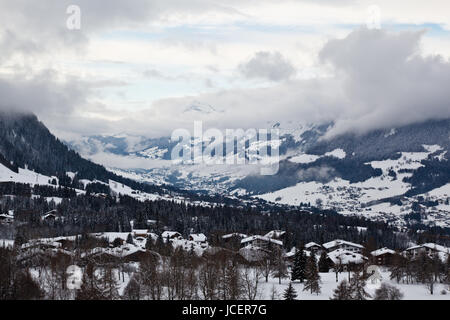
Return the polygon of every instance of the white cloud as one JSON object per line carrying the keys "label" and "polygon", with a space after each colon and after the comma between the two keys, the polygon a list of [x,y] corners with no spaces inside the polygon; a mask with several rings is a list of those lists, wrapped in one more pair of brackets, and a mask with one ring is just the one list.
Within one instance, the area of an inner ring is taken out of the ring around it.
{"label": "white cloud", "polygon": [[246,77],[251,79],[255,78],[266,79],[272,81],[277,81],[289,79],[295,75],[296,71],[295,67],[284,57],[278,52],[273,52],[259,51],[249,60],[239,65],[239,71]]}

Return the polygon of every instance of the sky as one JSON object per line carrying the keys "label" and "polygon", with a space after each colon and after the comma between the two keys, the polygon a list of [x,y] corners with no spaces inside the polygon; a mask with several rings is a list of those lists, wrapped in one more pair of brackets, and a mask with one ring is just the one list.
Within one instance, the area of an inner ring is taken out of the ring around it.
{"label": "sky", "polygon": [[[203,120],[204,127],[229,128],[264,128],[270,123],[319,123],[333,121],[336,125],[327,133],[331,136],[351,131],[358,133],[380,128],[391,128],[424,120],[449,118],[450,80],[450,3],[444,0],[419,1],[409,0],[341,0],[270,1],[266,0],[135,0],[131,1],[103,0],[0,0],[0,109],[33,111],[60,138],[70,140],[89,135],[125,133],[150,137],[168,136],[176,128],[192,129],[194,120]],[[74,4],[80,12],[68,10]]]}

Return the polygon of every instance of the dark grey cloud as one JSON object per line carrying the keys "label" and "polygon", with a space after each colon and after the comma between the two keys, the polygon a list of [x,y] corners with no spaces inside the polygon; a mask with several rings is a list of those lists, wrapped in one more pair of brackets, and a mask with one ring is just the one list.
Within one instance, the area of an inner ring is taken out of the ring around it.
{"label": "dark grey cloud", "polygon": [[13,110],[34,112],[40,114],[57,114],[68,115],[74,110],[76,106],[87,104],[86,98],[91,90],[89,84],[81,82],[76,79],[68,79],[62,82],[57,79],[57,74],[50,70],[47,70],[29,78],[19,75],[11,77],[4,77],[0,78],[0,109],[5,110]]}
{"label": "dark grey cloud", "polygon": [[344,95],[343,107],[332,134],[340,133],[351,128],[356,132],[379,128],[387,128],[432,119],[450,118],[450,92],[445,84],[450,82],[450,64],[448,60],[440,56],[432,56],[424,57],[420,55],[420,41],[424,31],[391,33],[384,30],[372,30],[361,28],[351,33],[345,38],[328,42],[320,53],[320,58],[325,62],[330,63],[336,72],[335,80],[340,82]]}
{"label": "dark grey cloud", "polygon": [[259,51],[248,61],[239,65],[239,71],[246,77],[251,79],[256,78],[264,79],[272,81],[279,81],[288,79],[295,75],[296,70],[292,63],[289,61],[278,52]]}

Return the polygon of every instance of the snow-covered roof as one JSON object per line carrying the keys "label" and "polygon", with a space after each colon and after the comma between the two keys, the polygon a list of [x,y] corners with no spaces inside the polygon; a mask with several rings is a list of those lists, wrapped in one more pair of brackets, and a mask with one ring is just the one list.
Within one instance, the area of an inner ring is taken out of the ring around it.
{"label": "snow-covered roof", "polygon": [[361,254],[348,251],[349,250],[340,249],[338,249],[328,253],[328,257],[336,264],[346,264],[353,263],[357,264],[362,263],[368,258]]}
{"label": "snow-covered roof", "polygon": [[190,234],[189,237],[193,239],[191,240],[197,242],[202,242],[206,241],[207,238],[206,237],[203,233],[199,233],[197,234]]}
{"label": "snow-covered roof", "polygon": [[449,254],[450,253],[450,249],[444,246],[433,243],[425,243],[425,244],[413,246],[406,249],[405,251],[416,250],[416,249],[425,248],[423,247],[427,248],[440,252]]}
{"label": "snow-covered roof", "polygon": [[374,256],[379,256],[385,254],[393,254],[397,253],[393,250],[385,247],[384,248],[378,249],[374,251],[371,252],[371,255]]}
{"label": "snow-covered roof", "polygon": [[148,232],[148,230],[146,229],[134,229],[131,231],[135,234],[147,234]]}
{"label": "snow-covered roof", "polygon": [[180,236],[182,235],[178,232],[174,231],[164,231],[161,236],[163,237],[161,238],[168,238],[168,237],[170,238],[174,236]]}
{"label": "snow-covered roof", "polygon": [[322,246],[314,242],[310,242],[305,245],[305,249],[308,249],[315,246],[321,247]]}
{"label": "snow-covered roof", "polygon": [[333,248],[333,247],[341,245],[346,245],[355,247],[363,249],[364,248],[362,245],[358,244],[343,240],[337,239],[323,244],[323,247],[327,249]]}
{"label": "snow-covered roof", "polygon": [[449,254],[450,253],[450,249],[444,246],[433,243],[426,243],[422,245],[422,246],[427,248],[441,252]]}
{"label": "snow-covered roof", "polygon": [[[294,246],[291,250],[283,255],[285,258],[289,258],[295,256],[296,252],[297,252],[297,248],[295,247]],[[311,252],[306,250],[305,249],[304,254],[309,257],[311,254]]]}
{"label": "snow-covered roof", "polygon": [[145,252],[146,250],[138,246],[126,243],[121,246],[113,248],[107,248],[97,247],[87,252],[82,254],[82,257],[103,253],[113,256],[118,257],[125,257],[131,254],[135,253],[139,251],[141,252]]}
{"label": "snow-covered roof", "polygon": [[256,240],[260,240],[277,244],[281,246],[283,245],[283,242],[279,240],[272,239],[268,237],[259,235],[254,235],[249,237],[248,237],[241,240],[241,244],[242,244]]}
{"label": "snow-covered roof", "polygon": [[285,234],[287,232],[280,230],[273,230],[264,235],[265,237],[272,238],[278,238]]}
{"label": "snow-covered roof", "polygon": [[226,239],[234,237],[246,238],[247,236],[246,234],[240,233],[229,233],[231,234],[226,234],[221,237],[224,239]]}

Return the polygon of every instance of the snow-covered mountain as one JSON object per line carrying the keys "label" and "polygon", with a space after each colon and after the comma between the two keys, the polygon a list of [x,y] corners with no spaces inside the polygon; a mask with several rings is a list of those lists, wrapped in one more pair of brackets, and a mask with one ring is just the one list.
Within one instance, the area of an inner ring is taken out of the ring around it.
{"label": "snow-covered mountain", "polygon": [[[441,120],[373,131],[360,135],[350,133],[331,138],[323,138],[333,124],[311,125],[301,125],[293,121],[288,123],[268,122],[267,128],[278,128],[280,133],[280,169],[275,176],[263,176],[258,174],[257,168],[247,165],[174,164],[170,159],[172,148],[176,145],[167,136],[157,139],[137,138],[124,135],[111,137],[86,137],[79,141],[68,143],[76,150],[95,161],[103,163],[117,174],[141,181],[167,183],[184,189],[199,190],[230,195],[248,195],[277,203],[299,206],[308,204],[333,209],[346,214],[357,214],[401,224],[411,220],[421,223],[449,226],[450,172],[448,153],[450,146],[450,120]],[[105,160],[112,154],[118,161],[114,164]],[[191,141],[193,145],[205,141]],[[253,146],[247,145],[247,150]]]}

